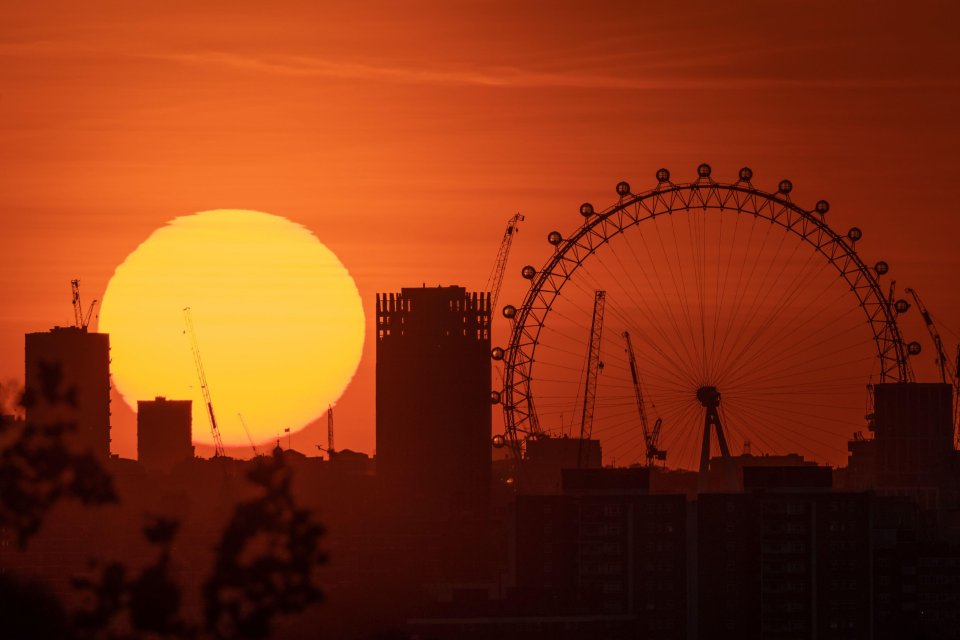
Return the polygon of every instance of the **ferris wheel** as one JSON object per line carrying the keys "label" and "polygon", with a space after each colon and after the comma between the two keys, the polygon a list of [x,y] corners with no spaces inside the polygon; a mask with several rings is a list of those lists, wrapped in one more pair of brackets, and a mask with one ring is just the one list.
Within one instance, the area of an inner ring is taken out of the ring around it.
{"label": "ferris wheel", "polygon": [[830,204],[821,199],[808,211],[791,200],[792,182],[782,179],[773,193],[754,187],[752,169],[741,168],[735,183],[717,182],[708,164],[700,164],[693,182],[673,183],[668,169],[656,171],[656,187],[636,194],[626,181],[616,185],[617,202],[601,211],[588,202],[579,206],[582,224],[571,232],[551,231],[546,238],[553,251],[542,267],[524,266],[520,275],[531,282],[522,304],[504,306],[501,313],[513,323],[509,345],[492,349],[492,357],[504,363],[503,389],[493,393],[493,401],[503,404],[505,432],[493,440],[521,457],[527,440],[547,436],[593,437],[601,441],[605,461],[619,465],[666,463],[671,467],[703,470],[713,453],[767,455],[797,453],[817,462],[839,465],[846,459],[846,440],[864,425],[866,384],[910,380],[909,355],[919,354],[919,343],[904,344],[895,317],[910,305],[894,297],[894,283],[883,281],[890,268],[882,259],[868,266],[855,250],[864,233],[856,226],[838,234],[826,222]]}

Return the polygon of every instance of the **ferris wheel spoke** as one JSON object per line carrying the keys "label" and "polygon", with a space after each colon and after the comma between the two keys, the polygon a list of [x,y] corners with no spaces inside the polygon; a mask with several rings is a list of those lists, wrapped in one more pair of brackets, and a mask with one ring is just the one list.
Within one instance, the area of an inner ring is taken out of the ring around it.
{"label": "ferris wheel spoke", "polygon": [[[790,364],[770,374],[749,380],[753,388],[759,388],[763,385],[769,385],[780,380],[793,381],[795,385],[797,380],[808,374],[817,374],[822,379],[823,372],[844,369],[853,364],[869,362],[868,358],[862,356],[841,361],[832,360],[827,364],[818,364],[814,367],[809,364],[818,362],[822,359],[818,357],[798,361]],[[838,376],[833,379],[862,380],[862,374],[844,376]],[[741,381],[740,386],[744,386]]]}
{"label": "ferris wheel spoke", "polygon": [[[705,305],[704,293],[705,287],[704,281],[705,271],[703,263],[703,248],[700,244],[700,236],[697,224],[698,212],[692,210],[687,221],[687,228],[691,252],[691,269],[693,277],[692,288],[696,296],[697,313],[692,321],[699,319],[699,334],[693,331],[694,335],[699,338],[700,372],[700,380],[709,379],[709,371],[707,359]],[[675,245],[679,253],[679,246],[676,229],[676,217],[672,216],[670,218]],[[685,278],[681,270],[681,280]],[[684,289],[684,297],[687,298],[687,293]]]}
{"label": "ferris wheel spoke", "polygon": [[[799,299],[797,295],[803,291],[796,288],[796,281],[800,280],[809,284],[813,279],[809,277],[808,268],[815,267],[817,263],[809,261],[799,270],[794,279],[786,286],[766,319],[749,337],[745,343],[746,347],[731,361],[730,370],[735,370],[750,347],[754,347],[758,351],[776,350],[784,345],[795,345],[803,339],[786,341],[782,335],[773,332],[778,326],[776,322],[784,318],[785,313],[792,309],[791,304]],[[827,280],[827,286],[810,297],[808,302],[798,310],[807,317],[825,317],[830,321],[834,320],[829,315],[821,313],[832,304],[835,304],[835,300],[825,295],[834,283]],[[824,301],[828,303],[816,314],[812,313],[813,304]],[[793,308],[794,316],[799,311]],[[803,337],[803,328],[798,331]]]}
{"label": "ferris wheel spoke", "polygon": [[[784,233],[773,257],[748,307],[747,313],[742,322],[744,329],[730,344],[729,350],[718,356],[726,363],[727,371],[735,368],[739,362],[764,335],[768,331],[776,325],[786,307],[779,308],[784,300],[790,300],[794,294],[793,283],[782,287],[775,287],[769,281],[774,271],[774,265],[780,265],[773,278],[782,278],[790,259],[795,255],[797,248],[785,259],[781,256],[786,233]],[[756,327],[755,321],[761,311],[767,304],[771,291],[780,291],[780,297],[773,306],[773,311]],[[802,268],[797,277],[803,274]]]}
{"label": "ferris wheel spoke", "polygon": [[[868,342],[849,342],[840,346],[832,338],[822,338],[813,342],[813,336],[802,343],[785,350],[774,352],[759,352],[753,357],[745,361],[725,377],[720,379],[723,385],[730,385],[739,384],[746,380],[755,380],[784,371],[784,363],[790,363],[802,357],[811,356],[806,362],[820,359],[827,363],[834,361],[836,354],[850,350],[865,353],[869,344]],[[849,328],[841,333],[854,333]],[[863,329],[858,326],[852,329]],[[870,358],[869,354],[863,357]]]}
{"label": "ferris wheel spoke", "polygon": [[815,420],[815,422],[804,424],[814,430],[821,431],[828,433],[835,433],[835,431],[827,427],[821,425],[821,423],[829,423],[835,425],[846,427],[852,424],[848,419],[839,418],[831,414],[826,416],[825,412],[803,411],[796,409],[779,406],[775,403],[765,403],[758,400],[752,400],[745,398],[740,398],[736,404],[738,406],[752,407],[756,410],[762,410],[772,414],[789,416],[793,419],[797,419],[796,416],[801,416]]}
{"label": "ferris wheel spoke", "polygon": [[[663,356],[666,361],[670,359],[660,345],[669,345],[671,348],[673,361],[680,361],[681,357],[664,327],[660,317],[648,310],[646,306],[637,306],[636,309],[640,314],[647,325],[655,330],[659,340],[653,341],[648,340],[648,332],[641,329],[638,333],[632,322],[628,323],[635,334],[639,333],[642,338],[649,341],[652,347]],[[612,252],[620,268],[627,276],[635,295],[633,299],[638,303],[648,297],[636,283],[632,276],[632,270],[624,264],[618,252]],[[647,279],[646,273],[641,264],[637,263],[641,272]],[[632,247],[627,246],[633,253]]]}
{"label": "ferris wheel spoke", "polygon": [[[726,296],[727,283],[730,276],[730,265],[733,260],[733,250],[726,252],[727,260],[724,259],[723,211],[718,214],[716,250],[717,258],[717,265],[714,279],[716,283],[713,298],[713,329],[710,344],[710,350],[711,354],[717,354],[717,336],[719,332],[721,312]],[[740,215],[733,215],[733,234],[728,244],[732,247],[737,247],[737,235],[740,229]],[[712,374],[717,375],[717,364],[714,360]]]}
{"label": "ferris wheel spoke", "polygon": [[686,461],[689,452],[697,439],[697,435],[702,427],[702,420],[697,425],[697,414],[696,407],[689,403],[684,408],[675,413],[664,416],[663,429],[663,438],[664,442],[662,446],[674,460]]}
{"label": "ferris wheel spoke", "polygon": [[[637,338],[648,346],[653,353],[646,352],[646,357],[652,360],[658,360],[652,355],[659,356],[659,365],[676,369],[676,365],[671,366],[671,363],[677,363],[680,357],[675,351],[671,353],[662,346],[671,343],[650,335],[648,331],[638,325],[636,317],[620,307],[615,298],[607,298],[607,312],[616,318],[619,323],[618,331],[614,332],[615,337],[608,340],[614,352],[622,352],[624,347],[619,345],[612,347],[614,343],[622,343],[622,330],[628,330],[632,336]],[[662,330],[658,330],[657,334],[662,334]]]}
{"label": "ferris wheel spoke", "polygon": [[[769,238],[772,227],[767,227],[762,240],[758,249],[753,249],[753,244],[755,233],[756,225],[753,225],[744,251],[735,286],[733,297],[721,340],[720,353],[724,353],[730,336],[734,333],[733,328],[735,320],[740,314],[745,299],[749,291],[749,285],[753,280],[754,275]],[[754,261],[749,261],[751,249],[754,254]]]}
{"label": "ferris wheel spoke", "polygon": [[666,353],[660,347],[658,343],[650,338],[644,331],[638,329],[633,325],[633,321],[621,313],[614,304],[611,309],[621,322],[631,330],[631,336],[637,336],[641,342],[647,345],[660,356],[659,362],[655,362],[656,359],[650,358],[649,352],[646,353],[647,360],[645,365],[656,364],[659,372],[667,375],[677,382],[685,384],[695,385],[695,379],[692,373],[686,368],[679,366],[680,362]]}
{"label": "ferris wheel spoke", "polygon": [[722,286],[719,279],[720,265],[724,254],[723,249],[722,218],[719,226],[717,254],[718,258],[718,294],[716,298],[714,326],[712,345],[712,353],[718,353],[722,350],[717,347],[717,337],[720,332],[722,312],[730,277],[730,270],[734,258],[740,224],[741,216],[735,215],[732,239],[730,243],[731,249],[727,254],[727,258],[725,262]]}
{"label": "ferris wheel spoke", "polygon": [[[641,238],[647,259],[646,263],[650,265],[653,274],[652,278],[644,267],[644,262],[637,255],[629,236],[624,235],[624,242],[631,253],[640,272],[650,286],[649,291],[653,293],[660,308],[662,315],[651,312],[647,317],[649,323],[657,328],[658,333],[665,343],[671,345],[678,362],[683,360],[673,341],[667,337],[667,333],[661,326],[662,321],[666,320],[668,326],[676,337],[676,344],[681,345],[687,361],[692,361],[692,355],[687,348],[686,341],[680,330],[681,324],[674,313],[674,307],[669,298],[664,284],[665,280],[661,275],[657,266],[658,261],[654,258],[646,239],[646,235],[641,232],[637,235]],[[644,300],[649,297],[638,291],[638,300]]]}
{"label": "ferris wheel spoke", "polygon": [[[654,219],[653,229],[657,240],[656,246],[659,250],[659,255],[655,259],[644,234],[640,236],[650,257],[650,263],[653,267],[664,303],[664,309],[668,310],[669,316],[668,320],[677,336],[677,342],[683,349],[684,358],[681,362],[691,363],[696,362],[696,346],[689,318],[689,311],[684,301],[677,299],[680,288],[677,279],[675,271],[664,241],[661,227],[664,223]],[[667,291],[667,285],[673,285],[672,294]],[[663,269],[657,269],[658,262]],[[665,277],[661,270],[668,272]]]}
{"label": "ferris wheel spoke", "polygon": [[[748,422],[756,424],[766,424],[764,429],[757,428],[751,429],[751,435],[765,442],[771,455],[783,455],[793,452],[801,452],[816,459],[822,459],[815,449],[810,446],[811,442],[834,450],[837,446],[826,439],[821,439],[811,434],[807,424],[781,416],[772,415],[767,412],[741,406],[737,410],[742,413]],[[788,422],[797,425],[800,429],[788,426]]]}
{"label": "ferris wheel spoke", "polygon": [[725,427],[729,425],[734,428],[744,445],[748,442],[759,442],[764,449],[769,452],[775,452],[782,451],[783,447],[778,444],[769,429],[756,429],[758,419],[750,417],[740,406],[740,411],[734,410],[728,404],[720,409],[721,419]]}
{"label": "ferris wheel spoke", "polygon": [[[618,289],[625,299],[636,303],[631,309],[638,312],[646,321],[663,339],[665,344],[671,344],[661,322],[646,310],[647,309],[639,304],[645,298],[634,283],[633,288],[636,297],[631,295],[622,284],[618,274],[618,270],[611,269],[602,256],[597,253],[597,262],[607,273],[609,278],[618,285]],[[621,319],[625,325],[634,328],[636,320],[630,315],[620,310],[616,294],[607,301],[608,307],[615,307]],[[629,274],[630,269],[622,269],[623,263],[613,244],[611,243],[611,253],[624,273]],[[666,356],[662,349],[658,348],[662,355]],[[632,278],[628,277],[632,284]]]}
{"label": "ferris wheel spoke", "polygon": [[[778,262],[782,264],[777,276],[781,277],[789,261],[781,259],[780,254],[786,234],[781,237],[781,242],[768,270],[757,289],[749,306],[746,317],[741,321],[745,330],[738,335],[731,344],[728,352],[718,355],[722,360],[728,363],[728,368],[733,368],[751,345],[761,338],[767,330],[774,326],[786,307],[778,308],[784,300],[792,300],[794,293],[792,283],[788,286],[776,287],[767,284],[773,265]],[[775,290],[780,291],[780,298],[774,306],[774,311],[768,314],[764,321],[754,328],[754,322],[769,297],[770,293]],[[746,330],[753,327],[753,331]]]}
{"label": "ferris wheel spoke", "polygon": [[[809,316],[819,319],[817,323],[809,323],[797,331],[795,336],[791,332],[791,340],[777,339],[758,345],[756,356],[742,363],[737,367],[731,367],[727,375],[730,379],[737,380],[746,366],[750,366],[753,371],[759,371],[772,366],[779,366],[780,362],[797,354],[807,352],[832,342],[846,341],[848,333],[862,332],[862,324],[858,322],[838,331],[834,330],[840,319],[858,310],[851,306],[848,311],[840,316],[836,316],[824,313],[825,308],[819,308]],[[836,304],[842,300],[840,296],[830,298],[823,294],[817,298],[826,301],[827,305]]]}
{"label": "ferris wheel spoke", "polygon": [[[783,440],[786,446],[782,443],[770,451],[779,455],[787,453],[789,449],[795,447],[818,459],[822,459],[821,455],[807,443],[811,442],[839,453],[846,450],[837,446],[837,432],[824,432],[812,429],[809,423],[789,416],[753,408],[739,407],[744,414],[751,416],[753,420],[764,421],[768,423],[763,433],[774,435]],[[821,432],[826,437],[820,437]]]}
{"label": "ferris wheel spoke", "polygon": [[[692,365],[698,368],[698,379],[705,380],[706,374],[705,331],[704,322],[697,322],[696,318],[701,315],[692,310],[693,301],[687,287],[688,277],[684,268],[684,254],[681,250],[676,228],[676,216],[670,216],[669,221],[679,276],[680,286],[678,292],[681,304],[685,309],[685,315],[691,339],[691,345],[696,358]],[[697,268],[695,255],[691,255],[691,270],[694,281],[696,281]],[[699,298],[698,288],[696,282],[690,282],[690,287]],[[695,214],[691,211],[691,215],[687,220],[689,228]],[[696,254],[696,249],[691,246],[690,254]]]}

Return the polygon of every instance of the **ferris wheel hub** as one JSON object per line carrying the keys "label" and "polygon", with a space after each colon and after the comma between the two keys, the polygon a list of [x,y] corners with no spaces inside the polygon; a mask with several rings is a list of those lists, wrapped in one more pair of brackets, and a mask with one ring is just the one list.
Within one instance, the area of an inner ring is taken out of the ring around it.
{"label": "ferris wheel hub", "polygon": [[720,393],[716,387],[710,386],[704,386],[697,389],[696,397],[703,407],[715,409],[719,404],[720,400]]}

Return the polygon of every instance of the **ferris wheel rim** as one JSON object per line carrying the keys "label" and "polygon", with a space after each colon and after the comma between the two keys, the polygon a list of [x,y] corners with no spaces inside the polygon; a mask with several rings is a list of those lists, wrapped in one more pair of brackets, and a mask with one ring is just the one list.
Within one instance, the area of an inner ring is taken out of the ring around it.
{"label": "ferris wheel rim", "polygon": [[[534,378],[531,372],[540,335],[552,308],[563,288],[587,259],[608,242],[631,228],[664,215],[711,209],[758,217],[779,225],[819,252],[846,282],[870,325],[879,360],[881,381],[905,382],[910,379],[907,356],[892,304],[882,289],[878,278],[856,251],[852,231],[861,232],[854,227],[846,236],[840,235],[825,222],[824,215],[829,208],[825,201],[819,201],[813,210],[805,210],[790,199],[792,184],[787,180],[780,181],[778,192],[772,193],[753,186],[751,169],[742,168],[738,182],[725,183],[712,180],[709,165],[699,165],[699,179],[684,183],[672,183],[665,169],[657,171],[658,186],[637,194],[632,193],[627,182],[617,183],[619,201],[601,211],[595,211],[588,202],[580,206],[585,223],[567,237],[553,231],[547,237],[556,250],[538,271],[528,264],[521,271],[522,276],[532,282],[521,306],[505,305],[513,321],[510,340],[506,349],[496,348],[504,362],[503,389],[501,395],[504,414],[505,439],[518,458],[521,452],[521,437],[540,437],[546,434],[539,427],[531,384]],[[759,205],[750,210],[743,209],[747,200]],[[885,272],[887,265],[881,261],[875,267],[883,266]],[[630,208],[636,208],[637,215],[631,215]]]}

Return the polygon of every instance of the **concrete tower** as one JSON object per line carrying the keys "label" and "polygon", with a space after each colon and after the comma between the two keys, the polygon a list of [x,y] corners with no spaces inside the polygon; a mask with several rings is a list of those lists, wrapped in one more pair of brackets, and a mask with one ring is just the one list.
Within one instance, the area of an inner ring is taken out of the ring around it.
{"label": "concrete tower", "polygon": [[490,487],[491,447],[490,443],[491,413],[490,308],[487,293],[470,293],[458,286],[430,288],[403,288],[399,294],[378,294],[376,332],[376,431],[378,480],[388,498],[406,511],[441,515],[480,514],[485,510]]}
{"label": "concrete tower", "polygon": [[84,328],[74,327],[56,327],[47,332],[25,334],[25,384],[30,400],[26,409],[27,422],[40,425],[63,421],[74,423],[77,428],[67,436],[67,441],[75,445],[78,450],[88,450],[105,459],[110,456],[110,390],[109,367],[109,335],[89,332]]}

